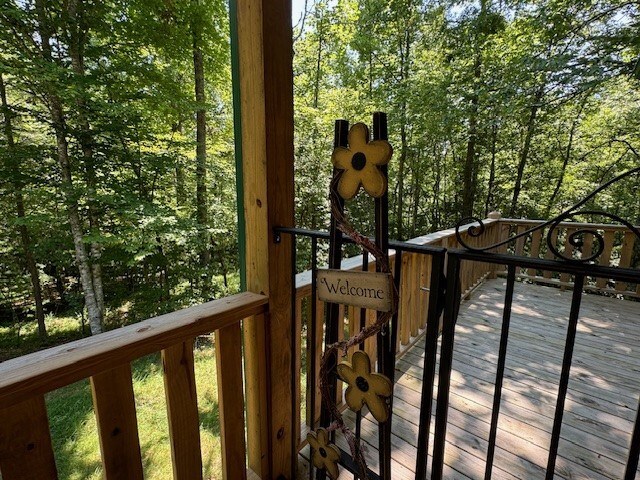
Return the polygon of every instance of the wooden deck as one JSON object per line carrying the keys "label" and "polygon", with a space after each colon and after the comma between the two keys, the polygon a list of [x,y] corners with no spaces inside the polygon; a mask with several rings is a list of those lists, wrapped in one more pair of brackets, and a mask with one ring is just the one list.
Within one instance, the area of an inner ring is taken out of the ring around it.
{"label": "wooden deck", "polygon": [[[640,303],[584,294],[582,304],[556,467],[556,478],[577,479],[622,479],[640,390]],[[554,288],[516,283],[493,473],[493,479],[540,479],[544,477],[572,293]],[[456,331],[447,440],[445,477],[456,480],[484,478],[484,472],[504,297],[504,279],[487,281],[462,305]],[[420,340],[397,363],[392,439],[393,479],[414,479],[424,344]],[[377,427],[367,414],[361,427],[368,449],[367,456],[370,469],[377,470]],[[341,478],[354,478],[342,469]],[[346,417],[352,420],[356,417],[347,412]],[[301,454],[308,456],[308,446]],[[306,472],[299,472],[299,477],[304,478]]]}

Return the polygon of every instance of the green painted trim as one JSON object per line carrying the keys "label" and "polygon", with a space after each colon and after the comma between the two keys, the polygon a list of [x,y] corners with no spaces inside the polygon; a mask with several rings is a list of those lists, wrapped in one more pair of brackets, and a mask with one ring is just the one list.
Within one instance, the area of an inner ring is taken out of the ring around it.
{"label": "green painted trim", "polygon": [[237,12],[237,0],[229,0],[230,43],[231,53],[232,90],[233,104],[234,132],[236,175],[236,182],[238,233],[238,253],[240,276],[240,287],[241,291],[246,291],[246,231],[244,205],[242,133],[241,96],[240,87]]}

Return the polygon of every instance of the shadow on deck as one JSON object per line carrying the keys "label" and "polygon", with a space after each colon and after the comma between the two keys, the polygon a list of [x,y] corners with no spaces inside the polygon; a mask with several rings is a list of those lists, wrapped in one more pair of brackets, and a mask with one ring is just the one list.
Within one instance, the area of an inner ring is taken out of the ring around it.
{"label": "shadow on deck", "polygon": [[[579,479],[615,479],[623,476],[640,393],[640,303],[600,296],[584,294],[581,309],[554,478]],[[492,479],[544,479],[555,408],[571,300],[571,291],[516,282]],[[471,299],[462,304],[456,329],[451,391],[447,433],[445,478],[458,480],[484,478],[505,291],[504,279],[489,280],[475,291]],[[424,342],[423,337],[397,361],[392,440],[393,479],[413,479],[416,459]],[[368,413],[362,423],[362,434],[367,446],[367,459],[370,469],[377,470],[377,427]],[[346,411],[345,416],[353,424],[356,415]],[[343,469],[339,478],[354,478]],[[308,473],[300,470],[298,478],[308,478]],[[309,458],[307,446],[302,452],[302,458]],[[433,445],[433,422],[429,445]],[[344,449],[348,449],[345,443],[337,443]]]}

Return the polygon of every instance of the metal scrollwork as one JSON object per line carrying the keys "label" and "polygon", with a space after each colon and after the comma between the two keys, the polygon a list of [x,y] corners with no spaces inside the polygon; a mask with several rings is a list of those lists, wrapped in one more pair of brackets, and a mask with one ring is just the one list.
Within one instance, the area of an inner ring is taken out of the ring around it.
{"label": "metal scrollwork", "polygon": [[605,217],[625,226],[640,240],[640,230],[629,222],[617,215],[603,211],[587,210],[580,210],[587,202],[603,190],[625,178],[640,172],[640,166],[618,176],[600,186],[579,202],[566,210],[556,217],[500,242],[484,246],[477,246],[469,245],[463,237],[463,232],[472,238],[480,238],[486,231],[486,226],[482,219],[474,217],[466,217],[459,221],[455,228],[455,233],[458,243],[465,248],[472,251],[484,252],[510,244],[521,238],[525,237],[538,230],[543,230],[548,227],[546,242],[549,249],[557,258],[570,262],[587,263],[595,260],[605,251],[605,240],[603,234],[596,229],[586,226],[578,229],[567,236],[567,244],[577,249],[582,249],[586,244],[584,239],[588,235],[593,236],[591,252],[582,252],[581,258],[575,258],[559,251],[554,243],[554,231],[560,228],[561,223],[581,215],[587,215]]}

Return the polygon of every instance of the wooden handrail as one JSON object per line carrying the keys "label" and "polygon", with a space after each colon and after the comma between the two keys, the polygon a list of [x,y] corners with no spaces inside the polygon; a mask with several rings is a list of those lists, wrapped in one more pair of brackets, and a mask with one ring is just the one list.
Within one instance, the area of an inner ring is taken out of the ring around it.
{"label": "wooden handrail", "polygon": [[[609,224],[588,223],[580,222],[561,222],[558,227],[571,227],[580,229],[583,228],[589,228],[599,230],[624,231],[629,230],[625,225]],[[539,225],[545,222],[544,220],[526,219],[500,218],[502,219],[498,220],[502,223],[517,225],[526,225],[531,228],[537,225]],[[635,227],[640,229],[640,225]]]}
{"label": "wooden handrail", "polygon": [[[418,253],[403,252],[402,259],[400,286],[400,297],[397,345],[398,357],[420,338],[420,334],[426,327],[432,259],[430,255]],[[310,361],[307,366],[306,386],[300,385],[300,376],[296,380],[296,400],[300,403],[303,389],[307,391],[307,419],[300,419],[296,428],[301,434],[319,418],[320,394],[317,380],[315,384],[315,393],[310,392],[311,385],[310,380],[318,378],[323,336],[324,303],[319,301],[315,306],[311,305],[311,271],[307,270],[296,275],[296,291],[295,320],[297,333],[302,331],[303,311],[310,318],[312,308],[316,309],[316,331],[312,332],[307,328],[307,345],[303,347],[307,349],[307,360],[315,352],[315,372],[310,371]],[[495,266],[473,262],[464,262],[461,269],[462,296],[466,298],[486,277],[495,273]],[[448,248],[456,248],[460,246],[457,241],[455,228],[451,228],[411,239],[406,242],[415,245],[427,245]],[[340,340],[344,337],[347,330],[349,336],[354,335],[359,328],[361,312],[360,308],[341,306],[339,316],[345,323],[344,328],[338,328]],[[483,221],[488,232],[495,241],[499,238],[501,225],[499,218],[488,218]],[[343,259],[342,270],[362,270],[362,255]],[[375,337],[365,341],[364,349],[372,358],[376,358],[377,347]],[[375,321],[375,312],[367,309],[365,322],[369,324]],[[474,239],[469,238],[464,225],[459,233],[473,245]],[[392,266],[395,259],[396,252],[390,249],[389,254]],[[371,258],[367,268],[372,271],[375,267],[375,259]],[[338,404],[342,401],[342,391],[338,387]],[[299,446],[304,444],[304,435],[299,436]],[[302,352],[297,351],[297,365]],[[316,398],[310,402],[311,394]],[[315,411],[311,412],[312,403]],[[315,344],[311,345],[313,339]]]}
{"label": "wooden handrail", "polygon": [[[603,251],[595,261],[598,265],[614,266],[626,268],[632,267],[634,245],[638,240],[633,232],[624,225],[614,224],[604,224],[572,222],[560,222],[557,228],[552,231],[550,240],[559,251],[563,251],[566,256],[574,255],[574,247],[566,242],[566,238],[571,234],[579,230],[587,229],[602,232],[604,239]],[[534,232],[517,240],[513,248],[515,254],[536,257],[540,256],[542,250],[546,250],[544,258],[550,259],[554,258],[554,254],[546,245],[547,241],[545,237],[548,227],[545,227],[545,233],[541,229]],[[605,278],[591,278],[587,277],[584,287],[585,290],[617,295],[621,294],[630,297],[640,297],[640,284],[635,285],[620,281],[614,282]],[[517,277],[534,282],[558,286],[562,288],[571,287],[573,283],[571,276],[567,273],[556,274],[550,271],[535,271],[531,269],[525,269],[517,272]],[[542,220],[520,219],[507,219],[499,220],[502,226],[500,240],[505,240],[511,232],[521,233],[546,222]],[[594,237],[587,234],[584,239],[585,243],[582,251],[591,252],[594,245]],[[582,255],[581,251],[575,255]]]}
{"label": "wooden handrail", "polygon": [[160,316],[95,336],[79,340],[6,361],[0,364],[0,409],[27,399],[31,396],[48,392],[82,379],[95,375],[119,365],[182,342],[196,336],[206,334],[225,327],[251,316],[264,313],[268,300],[266,296],[245,292]]}
{"label": "wooden handrail", "polygon": [[[431,258],[427,255],[404,253],[402,257],[401,290],[397,349],[400,355],[414,343],[426,326],[426,313],[430,296],[424,292],[428,289],[431,270]],[[307,349],[315,351],[316,372],[307,371],[307,417],[299,422],[308,428],[317,421],[319,413],[320,394],[316,384],[315,394],[309,391],[309,380],[318,376],[318,367],[322,350],[324,304],[318,301],[317,305],[311,305],[311,270],[296,274],[296,331],[302,331],[303,311],[309,319],[312,307],[316,310],[317,321],[315,333],[307,329]],[[553,234],[553,241],[561,250],[566,236],[565,232],[586,228],[604,231],[606,246],[600,261],[607,263],[613,262],[625,267],[630,266],[635,238],[632,232],[623,225],[591,224],[572,222],[561,222]],[[459,229],[460,235],[470,245],[475,246],[495,244],[505,239],[512,233],[520,233],[545,222],[541,220],[517,219],[503,219],[496,211],[483,221],[486,230],[482,238],[470,238],[464,225]],[[486,277],[494,277],[503,270],[501,265],[467,261],[462,263],[460,275],[462,295],[466,298]],[[539,230],[506,246],[497,247],[498,254],[511,251],[517,255],[553,257],[553,253],[544,248],[543,231]],[[413,238],[407,242],[413,244],[438,246],[446,248],[460,248],[456,235],[456,229],[452,228]],[[518,277],[541,283],[551,284],[562,287],[571,285],[571,277],[567,274],[558,275],[551,272],[535,272],[531,269],[520,269]],[[612,287],[607,285],[607,279],[598,279],[585,284],[585,289],[632,296],[640,296],[640,286],[619,282]],[[339,329],[340,335],[347,331],[352,336],[359,327],[360,309],[350,307],[341,309],[345,329]],[[342,270],[362,270],[362,255],[342,260]],[[365,349],[374,359],[376,355],[376,342],[366,341]],[[622,243],[613,258],[611,248],[614,239],[622,234]],[[310,411],[310,395],[315,395],[315,412]],[[376,318],[367,311],[367,323]],[[301,399],[302,384],[296,393],[297,398]],[[375,262],[372,258],[368,269],[374,269]],[[396,252],[389,251],[392,263]],[[590,248],[588,238],[585,248]],[[311,340],[316,343],[312,349]]]}
{"label": "wooden handrail", "polygon": [[268,297],[253,293],[243,293],[164,315],[102,334],[0,363],[0,469],[5,480],[36,478],[57,478],[44,397],[45,393],[85,378],[90,379],[105,478],[142,480],[143,474],[130,362],[150,353],[161,352],[172,454],[174,478],[178,480],[190,480],[202,478],[198,412],[194,369],[193,338],[215,331],[223,474],[225,478],[246,478],[245,459],[242,337],[240,322],[249,317],[263,320],[267,311]]}

